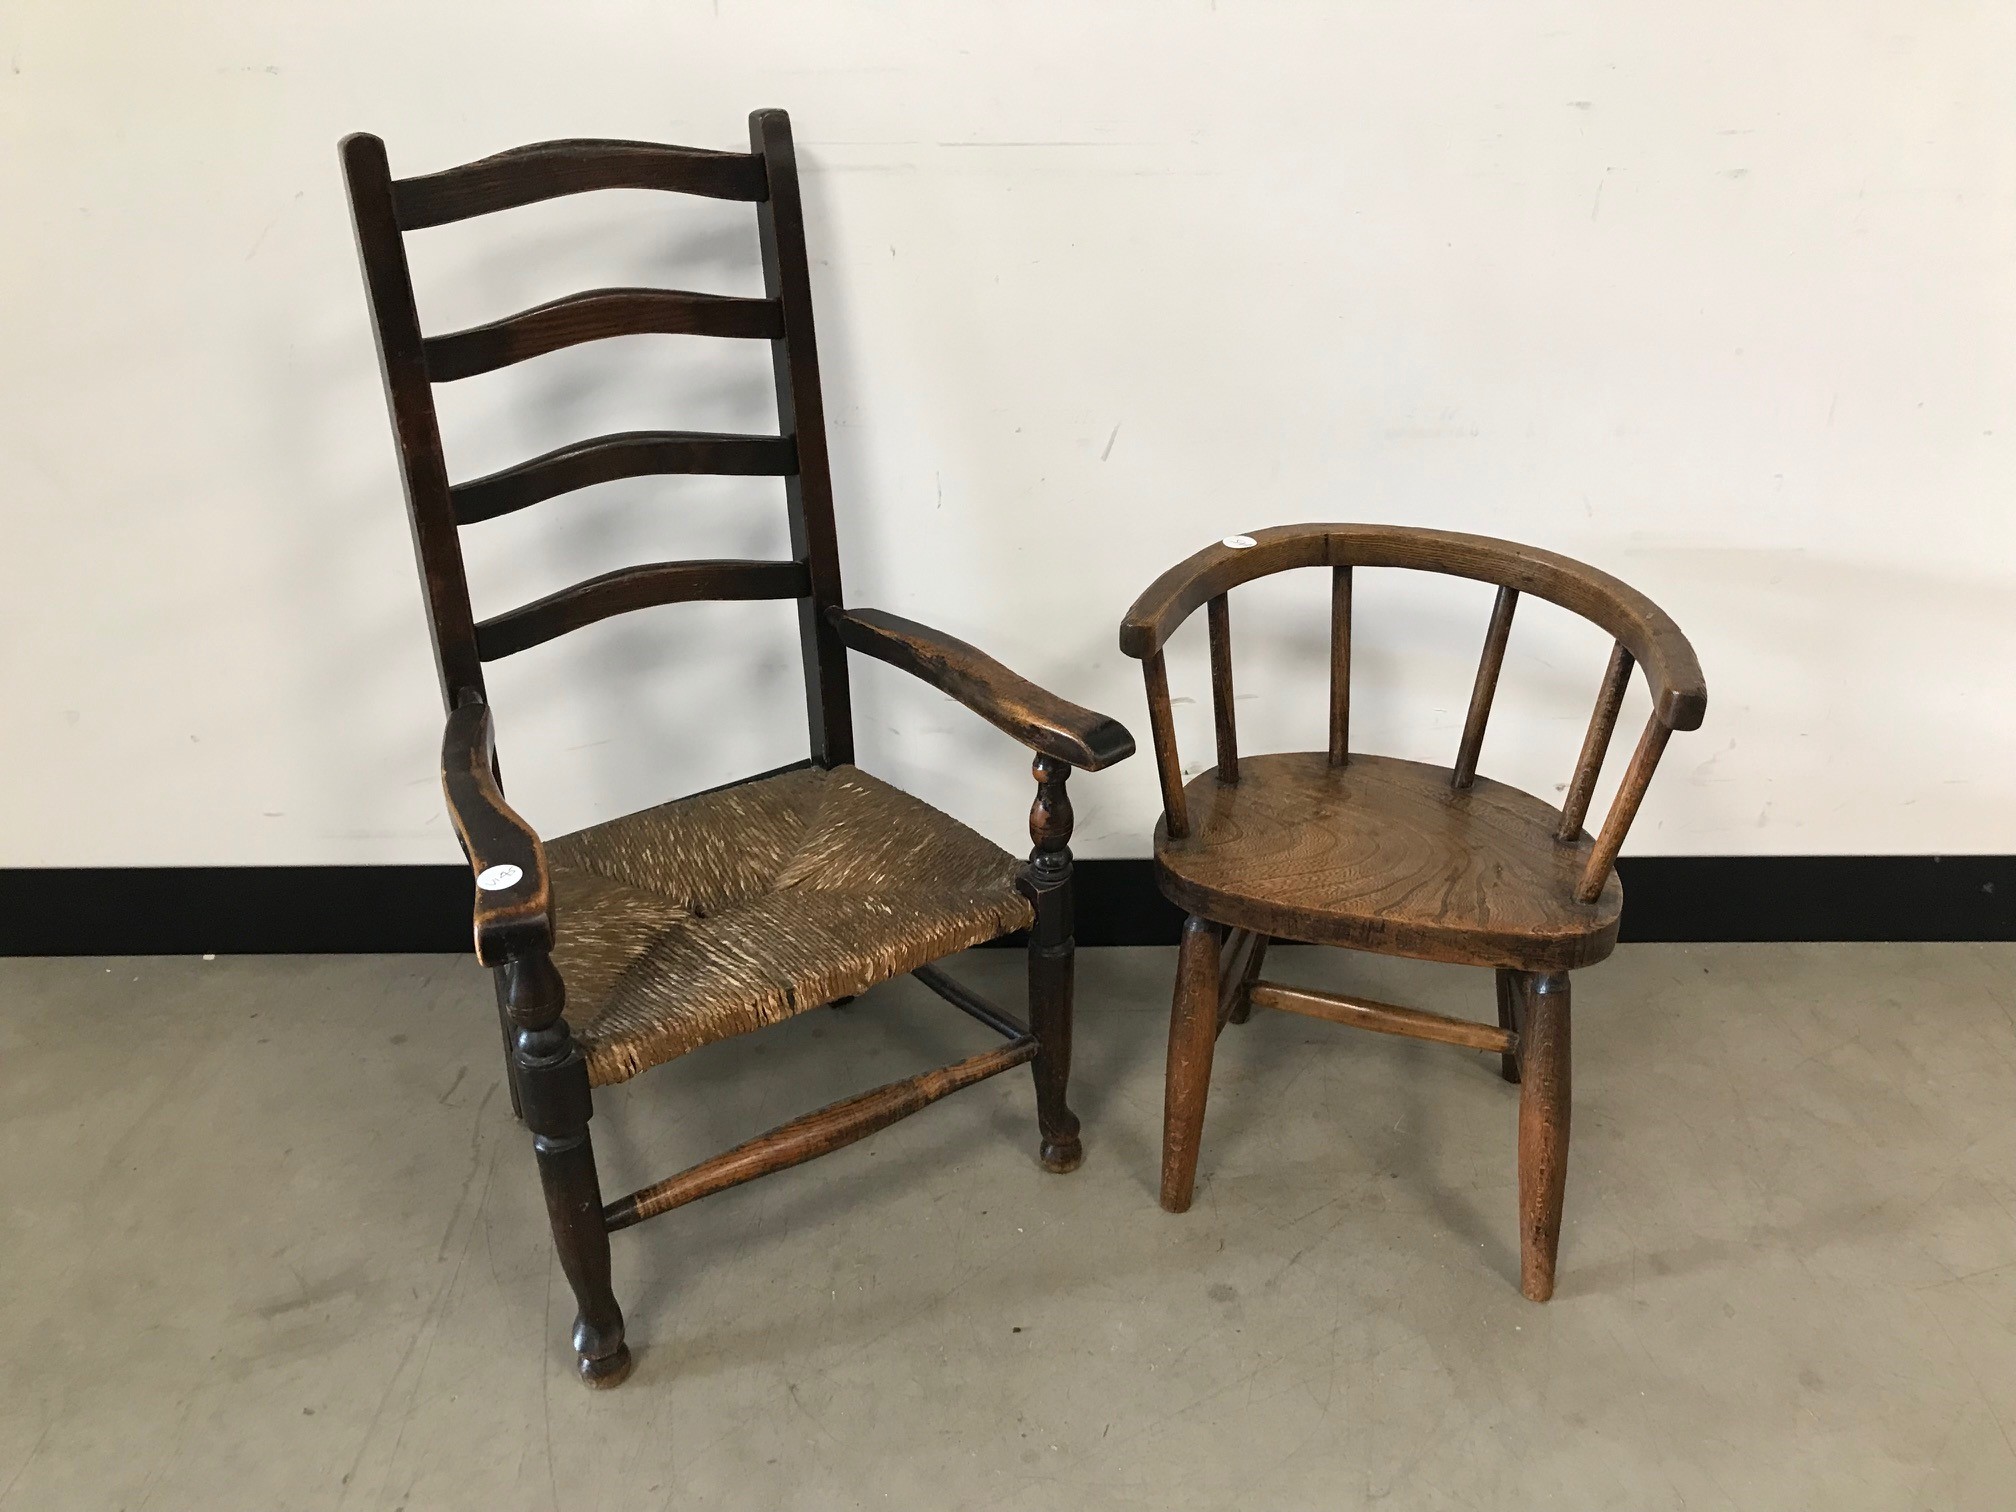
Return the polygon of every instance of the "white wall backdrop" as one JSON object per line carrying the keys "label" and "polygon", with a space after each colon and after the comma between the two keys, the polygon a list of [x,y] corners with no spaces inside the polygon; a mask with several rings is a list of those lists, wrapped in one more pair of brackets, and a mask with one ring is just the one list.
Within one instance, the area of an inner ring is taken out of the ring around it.
{"label": "white wall backdrop", "polygon": [[[361,3],[17,1],[0,13],[0,432],[0,865],[424,862],[454,858],[433,776],[440,710],[334,154],[340,133],[376,130],[408,175],[547,136],[623,136],[739,148],[751,107],[789,107],[804,157],[849,599],[936,622],[1144,733],[1138,674],[1113,645],[1119,614],[1156,571],[1211,538],[1259,524],[1328,518],[1430,523],[1512,536],[1585,557],[1644,587],[1694,635],[1712,689],[1707,727],[1677,741],[1633,837],[1644,854],[2016,850],[2016,523],[2015,11],[1992,3],[1189,3]],[[802,755],[803,727],[789,607],[691,605],[614,620],[497,666],[492,683],[513,797],[552,833]],[[748,208],[625,193],[580,197],[414,238],[423,321],[446,330],[584,286],[644,282],[739,293],[758,286]],[[466,477],[598,430],[773,426],[763,353],[681,337],[583,347],[442,391],[452,473]],[[628,560],[783,550],[775,481],[660,479],[605,486],[466,533],[480,613]],[[1359,590],[1358,743],[1427,759],[1453,755],[1489,590],[1378,575]],[[861,761],[1019,847],[1029,789],[1018,749],[960,709],[856,659]],[[1606,650],[1598,634],[1537,602],[1522,607],[1484,769],[1547,794],[1566,780]],[[1246,747],[1321,744],[1323,584],[1308,573],[1234,595]],[[1157,792],[1148,757],[1075,784],[1083,855],[1145,855]],[[1174,666],[1191,760],[1210,760],[1199,624]]]}

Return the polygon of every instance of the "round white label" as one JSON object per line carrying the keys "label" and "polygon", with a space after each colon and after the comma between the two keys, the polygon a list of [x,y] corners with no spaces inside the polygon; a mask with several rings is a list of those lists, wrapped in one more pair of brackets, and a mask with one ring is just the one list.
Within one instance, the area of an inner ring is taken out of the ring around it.
{"label": "round white label", "polygon": [[1222,544],[1228,548],[1239,549],[1253,548],[1257,543],[1253,537],[1245,535],[1232,535],[1222,539]]}
{"label": "round white label", "polygon": [[479,889],[492,892],[507,890],[519,883],[523,877],[523,869],[516,865],[505,863],[487,868],[477,876],[476,882]]}

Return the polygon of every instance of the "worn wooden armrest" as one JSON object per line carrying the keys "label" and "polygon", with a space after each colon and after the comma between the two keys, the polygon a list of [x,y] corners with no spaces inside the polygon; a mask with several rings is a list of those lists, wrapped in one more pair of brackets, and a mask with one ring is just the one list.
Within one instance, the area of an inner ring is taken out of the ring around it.
{"label": "worn wooden armrest", "polygon": [[1087,771],[1099,770],[1130,756],[1136,748],[1130,733],[1117,721],[1064,700],[1031,683],[971,645],[907,619],[873,609],[846,610],[835,606],[827,614],[844,645],[915,675],[1003,730],[1033,751]]}
{"label": "worn wooden armrest", "polygon": [[[463,850],[478,881],[474,906],[474,949],[480,962],[494,966],[513,956],[550,949],[553,937],[550,887],[543,847],[536,833],[507,803],[495,777],[492,719],[486,704],[472,700],[457,707],[447,719],[442,748],[442,783],[451,818]],[[514,878],[500,868],[516,869]]]}

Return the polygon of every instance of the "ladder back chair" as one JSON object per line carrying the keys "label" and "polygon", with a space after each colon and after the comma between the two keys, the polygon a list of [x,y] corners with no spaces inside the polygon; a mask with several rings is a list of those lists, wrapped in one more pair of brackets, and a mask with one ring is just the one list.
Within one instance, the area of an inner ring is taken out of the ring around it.
{"label": "ladder back chair", "polygon": [[[1605,959],[1615,945],[1624,897],[1613,866],[1671,732],[1701,725],[1706,687],[1689,641],[1655,604],[1614,577],[1550,552],[1484,537],[1411,527],[1305,523],[1225,538],[1164,573],[1134,603],[1121,626],[1120,649],[1142,661],[1164,809],[1154,840],[1157,885],[1185,913],[1168,1051],[1161,1203],[1178,1214],[1191,1204],[1215,1043],[1224,1026],[1263,1006],[1378,1031],[1499,1053],[1503,1078],[1520,1084],[1519,1173],[1522,1291],[1537,1302],[1552,1296],[1566,1172],[1570,1101],[1569,972]],[[1478,580],[1498,588],[1453,768],[1353,752],[1349,743],[1353,572],[1360,567],[1408,568]],[[1615,640],[1573,778],[1561,809],[1476,772],[1515,609],[1522,593],[1549,600],[1595,623]],[[1235,726],[1228,595],[1234,587],[1284,570],[1326,566],[1332,573],[1329,726],[1325,751],[1241,756]],[[1496,969],[1497,1024],[1485,1024],[1261,979],[1268,943],[1278,939]],[[1163,654],[1169,635],[1202,604],[1207,612],[1217,763],[1185,785],[1176,744]],[[1582,828],[1634,665],[1645,670],[1654,708],[1597,836]]]}
{"label": "ladder back chair", "polygon": [[[1070,770],[1099,770],[1133,752],[1120,724],[1042,691],[967,644],[893,615],[843,604],[799,185],[788,116],[771,109],[751,115],[748,153],[601,140],[544,142],[425,176],[394,180],[379,138],[353,134],[340,147],[447,711],[441,775],[455,829],[475,875],[474,954],[494,975],[513,1107],[531,1134],[560,1262],[579,1304],[573,1342],[584,1382],[615,1386],[632,1365],[610,1279],[609,1234],[697,1199],[845,1146],[958,1089],[1027,1062],[1034,1073],[1042,1165],[1064,1173],[1082,1160],[1078,1121],[1067,1105],[1073,966]],[[509,806],[500,787],[483,665],[613,615],[683,601],[758,598],[797,600],[811,756],[797,766],[545,841]],[[820,1109],[659,1183],[604,1203],[588,1131],[595,1092],[699,1047],[849,997],[905,972],[1002,1037],[1000,1047]],[[767,293],[758,299],[650,289],[595,289],[467,330],[423,337],[403,239],[407,233],[561,196],[610,187],[664,190],[752,204]],[[431,388],[575,344],[639,332],[764,340],[772,352],[779,417],[778,435],[635,432],[582,441],[482,478],[450,484]],[[489,619],[474,619],[458,531],[570,491],[618,478],[685,473],[778,476],[789,515],[791,560],[662,562],[608,573]],[[1021,862],[960,823],[855,768],[846,656],[851,649],[908,671],[1010,734],[1034,753],[1033,853]],[[1027,929],[1029,1022],[994,1007],[931,965],[946,954]]]}

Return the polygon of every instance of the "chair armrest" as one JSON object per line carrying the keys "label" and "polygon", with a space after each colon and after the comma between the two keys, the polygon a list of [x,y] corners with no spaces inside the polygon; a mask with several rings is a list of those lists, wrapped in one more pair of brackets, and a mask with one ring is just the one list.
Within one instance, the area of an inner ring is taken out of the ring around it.
{"label": "chair armrest", "polygon": [[909,620],[874,609],[846,610],[834,605],[827,615],[845,646],[909,672],[972,710],[1035,752],[1087,771],[1096,771],[1125,759],[1136,750],[1131,734],[1115,720],[1066,701],[1033,684],[969,644]]}
{"label": "chair armrest", "polygon": [[[444,733],[441,762],[443,790],[457,837],[478,881],[474,905],[474,949],[480,963],[495,966],[512,957],[550,949],[553,939],[551,895],[545,855],[537,834],[507,803],[495,777],[492,719],[486,704],[474,701],[462,704],[449,715]],[[515,867],[520,875],[505,886],[485,886],[482,880],[493,868]]]}

